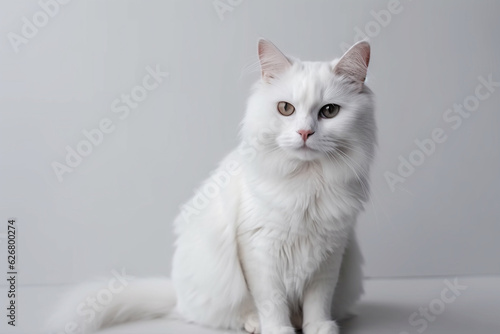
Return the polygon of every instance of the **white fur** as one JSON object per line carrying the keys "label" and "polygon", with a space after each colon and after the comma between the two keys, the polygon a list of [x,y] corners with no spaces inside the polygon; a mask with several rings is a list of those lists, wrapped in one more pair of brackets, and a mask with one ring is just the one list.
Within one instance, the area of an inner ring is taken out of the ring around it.
{"label": "white fur", "polygon": [[[139,279],[127,282],[125,287],[120,284],[111,284],[117,287],[117,292],[113,293],[110,289],[110,280],[104,280],[83,284],[72,290],[59,301],[57,310],[47,322],[47,332],[61,334],[90,333],[119,323],[163,317],[174,309],[176,302],[176,295],[170,280],[159,278],[151,278],[147,279]],[[105,294],[100,293],[105,290],[110,291]],[[105,297],[99,302],[99,296]]]}
{"label": "white fur", "polygon": [[[241,132],[242,143],[222,161],[219,168],[186,205],[175,221],[176,243],[172,275],[175,295],[167,283],[140,281],[114,300],[95,322],[85,328],[85,333],[113,323],[170,314],[175,303],[175,313],[189,321],[216,328],[245,329],[266,334],[293,334],[294,328],[303,328],[305,334],[336,334],[338,329],[334,320],[345,317],[362,293],[361,257],[354,233],[356,219],[368,197],[368,174],[376,140],[372,92],[363,84],[369,55],[369,46],[365,41],[347,51],[349,61],[305,62],[285,57],[269,42],[261,41],[259,47],[263,78],[256,85],[249,101]],[[340,113],[332,119],[317,118],[319,109],[328,102],[341,105]],[[295,105],[295,113],[287,117],[277,111],[276,106],[281,100]],[[300,128],[315,131],[307,141],[307,148],[297,132]],[[61,308],[72,311],[77,298],[73,297]],[[72,317],[63,314],[58,321],[59,326]],[[341,73],[355,73],[351,77]],[[214,187],[216,177],[220,185]],[[85,290],[80,295],[89,295]]]}

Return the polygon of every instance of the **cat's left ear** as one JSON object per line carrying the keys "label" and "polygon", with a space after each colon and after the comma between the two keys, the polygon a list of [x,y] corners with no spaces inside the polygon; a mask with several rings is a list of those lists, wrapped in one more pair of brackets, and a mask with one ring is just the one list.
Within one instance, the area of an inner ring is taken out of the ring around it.
{"label": "cat's left ear", "polygon": [[366,41],[361,41],[352,46],[342,57],[338,62],[333,69],[333,72],[337,75],[345,76],[350,78],[359,83],[363,84],[366,78],[367,71],[370,59],[370,44]]}
{"label": "cat's left ear", "polygon": [[267,82],[276,77],[291,67],[291,62],[274,44],[269,41],[264,39],[260,39],[258,43],[258,52],[262,73],[262,79]]}

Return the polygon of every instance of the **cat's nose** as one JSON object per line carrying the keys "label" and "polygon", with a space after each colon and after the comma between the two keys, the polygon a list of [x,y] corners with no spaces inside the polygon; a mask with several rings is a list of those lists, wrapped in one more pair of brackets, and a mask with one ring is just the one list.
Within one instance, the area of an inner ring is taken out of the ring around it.
{"label": "cat's nose", "polygon": [[314,131],[308,130],[298,130],[297,132],[302,138],[305,143],[306,141],[309,137],[315,133]]}

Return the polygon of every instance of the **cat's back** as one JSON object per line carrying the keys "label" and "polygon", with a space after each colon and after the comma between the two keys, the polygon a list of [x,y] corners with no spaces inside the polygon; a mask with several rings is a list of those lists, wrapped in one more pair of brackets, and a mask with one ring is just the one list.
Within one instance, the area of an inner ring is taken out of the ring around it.
{"label": "cat's back", "polygon": [[193,196],[181,206],[180,212],[174,221],[175,232],[178,236],[190,229],[199,230],[205,228],[216,228],[216,226],[225,225],[236,218],[242,189],[241,189],[244,166],[244,160],[241,154],[235,149],[222,159],[217,168],[203,182],[194,192]]}

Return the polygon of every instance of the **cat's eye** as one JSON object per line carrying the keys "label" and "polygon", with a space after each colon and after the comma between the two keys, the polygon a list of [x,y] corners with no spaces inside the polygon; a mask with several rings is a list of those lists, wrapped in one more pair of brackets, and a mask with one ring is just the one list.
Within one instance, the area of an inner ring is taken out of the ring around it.
{"label": "cat's eye", "polygon": [[295,107],[291,104],[287,102],[282,101],[278,103],[277,108],[280,113],[285,116],[289,116],[293,114],[295,110]]}
{"label": "cat's eye", "polygon": [[332,118],[336,116],[339,112],[340,110],[340,106],[336,104],[327,104],[322,107],[319,112],[319,117],[322,118]]}

